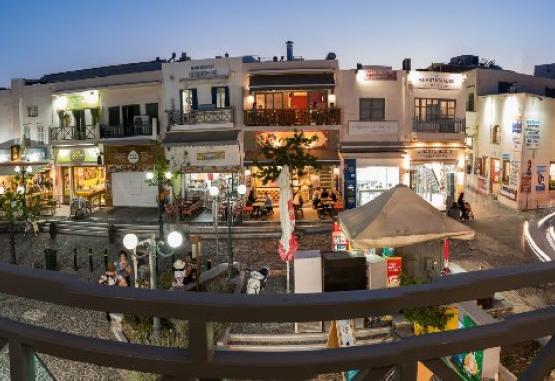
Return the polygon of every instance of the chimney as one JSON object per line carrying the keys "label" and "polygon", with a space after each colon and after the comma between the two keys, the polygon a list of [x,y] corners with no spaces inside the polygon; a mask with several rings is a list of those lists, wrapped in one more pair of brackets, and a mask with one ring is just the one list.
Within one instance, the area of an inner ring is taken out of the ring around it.
{"label": "chimney", "polygon": [[405,58],[402,62],[402,69],[408,71],[412,70],[411,69],[411,59],[409,58]]}
{"label": "chimney", "polygon": [[293,44],[295,44],[291,41],[287,41],[286,44],[286,53],[287,61],[291,61],[294,60],[293,49]]}

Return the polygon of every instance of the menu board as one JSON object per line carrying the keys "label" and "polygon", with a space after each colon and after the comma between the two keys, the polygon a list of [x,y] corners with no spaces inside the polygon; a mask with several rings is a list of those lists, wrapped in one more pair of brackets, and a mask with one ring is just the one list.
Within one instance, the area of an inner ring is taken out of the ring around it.
{"label": "menu board", "polygon": [[[483,350],[479,350],[473,352],[463,353],[453,356],[453,360],[463,379],[467,381],[480,381],[482,373],[484,356]],[[476,324],[472,319],[472,318],[465,314],[460,314],[459,329],[471,328],[476,326]]]}
{"label": "menu board", "polygon": [[332,229],[332,250],[335,251],[343,251],[350,250],[350,244],[343,233],[338,223],[334,221]]}
{"label": "menu board", "polygon": [[386,257],[386,287],[396,287],[400,286],[401,281],[402,265],[402,257]]}

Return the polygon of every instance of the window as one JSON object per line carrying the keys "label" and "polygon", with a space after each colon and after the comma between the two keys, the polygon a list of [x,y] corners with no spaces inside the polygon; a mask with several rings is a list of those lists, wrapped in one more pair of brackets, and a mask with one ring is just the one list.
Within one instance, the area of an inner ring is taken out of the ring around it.
{"label": "window", "polygon": [[479,174],[484,177],[487,177],[488,175],[487,157],[485,156],[483,156],[480,160],[480,172]]}
{"label": "window", "polygon": [[467,95],[467,107],[466,111],[473,112],[475,111],[474,94],[474,92],[469,92]]}
{"label": "window", "polygon": [[385,120],[385,98],[361,98],[359,101],[359,120]]}
{"label": "window", "polygon": [[108,107],[109,125],[112,126],[116,126],[120,125],[120,110],[119,106],[114,106],[116,107]]}
{"label": "window", "polygon": [[502,183],[504,184],[508,184],[509,182],[509,178],[511,165],[510,164],[510,160],[503,160],[502,171]]}
{"label": "window", "polygon": [[27,106],[28,117],[38,117],[38,105],[29,105],[31,106]]}
{"label": "window", "polygon": [[505,93],[509,93],[513,92],[513,83],[511,82],[500,81],[499,83],[498,81],[498,93],[501,94]]}
{"label": "window", "polygon": [[498,145],[501,144],[501,129],[500,125],[496,125],[492,128],[491,137],[491,142]]}
{"label": "window", "polygon": [[550,162],[549,173],[549,190],[555,190],[555,162]]}
{"label": "window", "polygon": [[23,127],[23,135],[24,145],[26,146],[30,146],[31,144],[31,139],[30,128],[29,124],[24,124]]}
{"label": "window", "polygon": [[455,119],[456,101],[451,99],[423,98],[415,98],[414,115],[414,119],[425,121],[431,121],[445,119]]}
{"label": "window", "polygon": [[45,134],[44,127],[42,124],[38,124],[36,125],[37,135],[37,140],[38,144],[43,145],[46,143],[45,138]]}
{"label": "window", "polygon": [[256,108],[259,109],[273,110],[277,110],[285,108],[283,100],[283,92],[273,92],[271,93],[256,93],[255,98]]}
{"label": "window", "polygon": [[212,104],[217,108],[224,108],[229,107],[230,103],[229,94],[229,88],[227,87],[213,87],[212,90]]}
{"label": "window", "polygon": [[197,89],[186,89],[181,91],[182,110],[183,114],[185,114],[189,113],[193,110],[197,110],[198,106]]}
{"label": "window", "polygon": [[545,90],[545,95],[546,97],[555,98],[555,88],[550,88],[546,87]]}
{"label": "window", "polygon": [[136,104],[132,105],[126,105],[121,107],[123,124],[125,126],[129,126],[134,124],[134,117],[140,115],[140,105]]}

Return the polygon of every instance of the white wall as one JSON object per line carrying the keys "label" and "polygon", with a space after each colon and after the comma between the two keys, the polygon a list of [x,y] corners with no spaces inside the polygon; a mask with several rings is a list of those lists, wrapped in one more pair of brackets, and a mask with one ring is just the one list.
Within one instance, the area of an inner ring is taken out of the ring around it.
{"label": "white wall", "polygon": [[498,84],[500,81],[505,82],[515,82],[516,93],[529,93],[544,96],[546,87],[555,88],[555,79],[550,79],[532,76],[532,75],[518,73],[506,70],[475,69],[466,73],[468,77],[467,84],[475,84],[477,91],[477,95],[490,95],[498,93]]}
{"label": "white wall", "polygon": [[[13,111],[12,96],[13,92],[10,88],[6,90],[0,90],[0,146],[4,149],[9,149],[10,141],[16,139],[20,139],[19,130],[14,128],[14,120]],[[6,147],[2,146],[6,145]]]}
{"label": "white wall", "polygon": [[146,115],[146,104],[151,103],[158,103],[158,109],[159,119],[164,115],[164,109],[162,103],[162,88],[161,83],[149,83],[151,84],[133,85],[121,85],[100,89],[100,98],[102,110],[100,121],[101,124],[108,124],[109,118],[108,107],[121,106],[136,104],[140,104],[140,111],[141,115]]}

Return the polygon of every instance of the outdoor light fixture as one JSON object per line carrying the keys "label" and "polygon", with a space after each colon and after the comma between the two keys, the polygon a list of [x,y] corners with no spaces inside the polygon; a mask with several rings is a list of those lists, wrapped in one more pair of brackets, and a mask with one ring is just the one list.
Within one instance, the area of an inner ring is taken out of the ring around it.
{"label": "outdoor light fixture", "polygon": [[21,167],[20,166],[16,166],[14,169],[14,170],[18,175],[21,171]]}
{"label": "outdoor light fixture", "polygon": [[214,197],[218,196],[219,192],[219,188],[216,186],[211,186],[209,190],[209,192],[210,196]]}
{"label": "outdoor light fixture", "polygon": [[133,250],[137,247],[138,243],[138,239],[136,235],[132,233],[129,233],[125,235],[123,239],[123,244],[125,248],[129,250]]}
{"label": "outdoor light fixture", "polygon": [[32,173],[32,168],[30,165],[26,167],[26,172],[28,173]]}
{"label": "outdoor light fixture", "polygon": [[248,95],[246,99],[247,101],[247,103],[253,104],[255,100],[254,96],[252,95]]}
{"label": "outdoor light fixture", "polygon": [[25,189],[24,188],[23,186],[20,186],[16,188],[16,192],[19,194],[24,194]]}
{"label": "outdoor light fixture", "polygon": [[237,190],[238,194],[242,196],[242,195],[246,194],[246,186],[244,184],[240,184],[239,186],[238,184]]}
{"label": "outdoor light fixture", "polygon": [[3,195],[5,192],[5,188],[1,186],[0,187],[0,195]]}
{"label": "outdoor light fixture", "polygon": [[333,105],[336,103],[336,95],[334,94],[329,94],[328,97],[328,102]]}
{"label": "outdoor light fixture", "polygon": [[146,175],[146,179],[149,180],[153,180],[154,178],[154,173],[152,172],[147,172]]}
{"label": "outdoor light fixture", "polygon": [[181,246],[182,242],[183,242],[183,238],[182,234],[176,231],[170,232],[167,238],[169,246],[173,248],[177,248],[177,247]]}
{"label": "outdoor light fixture", "polygon": [[172,179],[173,176],[171,172],[170,171],[166,171],[164,174],[165,178],[169,180]]}

